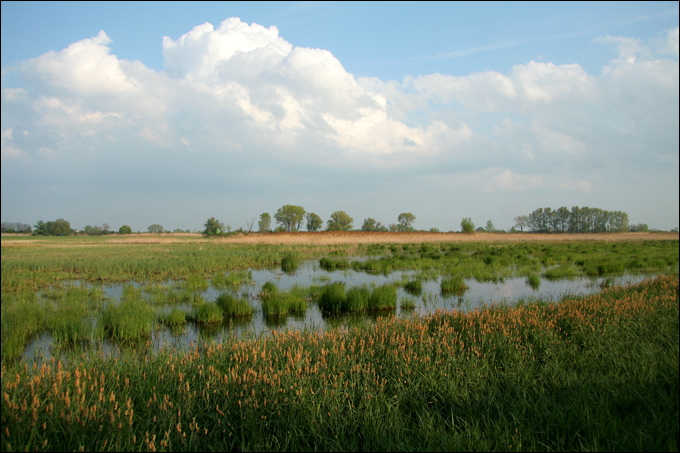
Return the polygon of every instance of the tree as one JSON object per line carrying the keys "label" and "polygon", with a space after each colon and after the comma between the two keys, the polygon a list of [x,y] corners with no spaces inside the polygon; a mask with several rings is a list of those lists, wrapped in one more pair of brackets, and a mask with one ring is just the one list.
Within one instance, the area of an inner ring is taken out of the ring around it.
{"label": "tree", "polygon": [[93,236],[98,236],[104,234],[104,232],[101,227],[95,226],[93,227],[89,225],[86,225],[83,231],[86,235]]}
{"label": "tree", "polygon": [[475,230],[475,226],[471,219],[467,217],[464,217],[461,222],[461,226],[462,232],[469,234],[473,233]]}
{"label": "tree", "polygon": [[59,219],[55,221],[43,222],[42,220],[37,222],[33,235],[50,236],[67,236],[71,235],[72,231],[70,227],[70,223],[63,219]]}
{"label": "tree", "polygon": [[494,232],[495,230],[493,223],[491,220],[488,220],[486,224],[486,232]]}
{"label": "tree", "polygon": [[529,217],[526,215],[520,215],[516,217],[515,218],[515,226],[519,227],[521,233],[522,231],[523,233],[523,228],[528,226],[529,224]]}
{"label": "tree", "polygon": [[306,217],[307,219],[307,230],[310,231],[318,231],[322,229],[323,223],[322,219],[316,214],[314,213],[308,213]]}
{"label": "tree", "polygon": [[276,222],[282,226],[287,231],[298,231],[305,215],[305,210],[301,206],[289,205],[285,205],[278,209],[275,218]]}
{"label": "tree", "polygon": [[202,234],[205,236],[212,236],[217,235],[223,232],[225,227],[223,223],[218,220],[214,217],[208,219],[204,225],[205,229]]}
{"label": "tree", "polygon": [[413,229],[412,224],[415,222],[416,218],[412,213],[401,213],[398,217],[398,223],[399,231],[412,231]]}
{"label": "tree", "polygon": [[247,219],[246,221],[247,231],[248,233],[252,233],[255,220],[254,218],[250,219]]}
{"label": "tree", "polygon": [[362,231],[378,231],[381,224],[374,219],[372,218],[366,218],[361,228]]}
{"label": "tree", "polygon": [[271,228],[271,218],[270,214],[265,212],[266,213],[261,214],[260,219],[258,223],[258,230],[260,233],[269,232]]}
{"label": "tree", "polygon": [[331,216],[327,223],[327,230],[332,231],[350,231],[353,227],[353,218],[343,211],[335,211]]}
{"label": "tree", "polygon": [[32,231],[30,225],[21,223],[11,222],[2,222],[2,233],[17,233],[22,232],[26,233],[26,232],[30,233]]}
{"label": "tree", "polygon": [[147,229],[148,232],[151,233],[163,233],[164,230],[162,226],[158,224],[151,224]]}

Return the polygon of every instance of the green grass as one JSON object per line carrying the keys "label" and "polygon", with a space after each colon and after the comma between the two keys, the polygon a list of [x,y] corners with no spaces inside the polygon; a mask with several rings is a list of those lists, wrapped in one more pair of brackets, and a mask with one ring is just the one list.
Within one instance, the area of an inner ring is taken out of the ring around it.
{"label": "green grass", "polygon": [[138,300],[130,299],[122,300],[118,305],[111,303],[103,309],[99,320],[99,324],[110,337],[121,342],[126,342],[133,341],[148,337],[150,335],[155,323],[155,314],[153,308],[149,305]]}
{"label": "green grass", "polygon": [[299,290],[294,290],[286,292],[282,292],[271,282],[267,282],[263,285],[261,295],[262,311],[265,317],[280,317],[291,313],[303,314],[307,308],[307,304],[303,296]]}
{"label": "green grass", "polygon": [[442,311],[425,316],[376,317],[374,322],[315,331],[276,332],[251,339],[236,338],[190,351],[167,350],[146,357],[130,350],[113,359],[103,354],[76,355],[65,362],[49,361],[34,365],[2,362],[2,450],[98,451],[102,450],[227,451],[264,450],[289,451],[452,451],[539,450],[562,451],[677,451],[679,446],[678,423],[680,408],[678,277],[668,276],[625,288],[611,288],[597,295],[567,299],[558,304],[530,303],[517,307],[490,307],[472,312]]}
{"label": "green grass", "polygon": [[219,295],[216,301],[217,306],[221,309],[224,315],[230,317],[248,316],[252,315],[253,310],[247,299],[243,298],[238,299],[230,294],[224,293]]}
{"label": "green grass", "polygon": [[223,312],[221,308],[215,303],[210,303],[207,302],[195,304],[193,312],[193,318],[197,324],[209,324],[218,323],[223,320]]}
{"label": "green grass", "polygon": [[160,322],[170,327],[177,327],[182,326],[186,324],[186,313],[179,309],[175,308],[160,317]]}
{"label": "green grass", "polygon": [[461,276],[456,276],[444,279],[440,283],[441,292],[444,294],[463,295],[469,288],[465,283]]}
{"label": "green grass", "polygon": [[281,260],[281,267],[282,271],[287,272],[294,272],[298,267],[298,261],[297,257],[291,254],[286,254]]}

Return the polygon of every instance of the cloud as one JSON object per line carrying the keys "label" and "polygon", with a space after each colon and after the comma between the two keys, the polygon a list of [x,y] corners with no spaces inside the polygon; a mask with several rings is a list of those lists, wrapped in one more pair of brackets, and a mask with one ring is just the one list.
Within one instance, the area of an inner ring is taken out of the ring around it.
{"label": "cloud", "polygon": [[300,193],[341,181],[358,171],[376,186],[365,183],[370,193],[389,192],[394,174],[411,172],[445,187],[487,193],[528,193],[557,189],[577,193],[591,193],[634,168],[638,177],[652,181],[655,174],[678,166],[678,27],[647,46],[636,38],[605,36],[594,41],[597,45],[614,46],[619,54],[596,74],[588,74],[578,63],[518,62],[508,73],[489,71],[458,76],[437,73],[408,76],[401,81],[365,77],[357,79],[327,50],[293,46],[279,35],[278,28],[246,23],[231,17],[216,27],[205,22],[177,39],[163,38],[164,71],[153,71],[140,62],[120,59],[110,51],[111,39],[105,32],[20,63],[16,70],[25,82],[24,88],[2,87],[2,143],[3,177],[20,168],[62,183],[106,185],[107,190],[120,190],[121,181],[138,191],[209,193],[216,188],[230,194],[258,184],[293,188],[291,181],[306,181]]}

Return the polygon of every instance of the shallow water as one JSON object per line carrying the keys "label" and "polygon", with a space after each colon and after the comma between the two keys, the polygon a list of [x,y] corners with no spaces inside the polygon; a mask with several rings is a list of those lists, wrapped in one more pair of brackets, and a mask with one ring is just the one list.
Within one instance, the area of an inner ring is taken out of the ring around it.
{"label": "shallow water", "polygon": [[[441,309],[472,310],[496,303],[511,305],[521,300],[527,302],[538,299],[546,301],[560,301],[563,297],[593,294],[599,292],[603,283],[614,285],[634,284],[650,277],[649,275],[626,275],[619,277],[593,278],[577,278],[566,280],[550,280],[542,278],[537,289],[532,288],[524,278],[509,278],[495,282],[482,282],[466,278],[465,283],[469,288],[462,296],[442,295],[440,290],[441,276],[433,280],[422,282],[422,292],[419,296],[410,295],[402,289],[398,288],[398,302],[396,310],[381,313],[334,316],[323,314],[315,303],[309,303],[305,315],[291,315],[275,318],[268,318],[263,315],[260,302],[257,298],[263,284],[270,281],[283,291],[289,290],[295,285],[306,287],[313,285],[321,286],[333,282],[344,282],[347,288],[362,285],[378,285],[410,279],[417,271],[395,271],[387,275],[344,270],[326,271],[319,268],[317,259],[301,263],[294,272],[285,273],[279,269],[251,270],[252,281],[242,285],[235,291],[239,295],[247,294],[254,313],[249,318],[225,320],[222,324],[204,326],[188,323],[180,329],[172,330],[164,326],[159,326],[144,345],[122,345],[106,340],[101,340],[94,346],[87,347],[114,354],[129,348],[146,348],[156,352],[164,348],[175,349],[180,351],[213,343],[220,343],[233,337],[254,336],[274,330],[322,330],[329,326],[350,325],[354,323],[369,322],[379,316],[424,314]],[[27,361],[50,359],[54,352],[50,333],[43,333],[32,340],[25,349],[23,359]],[[120,301],[125,284],[107,285],[98,286],[113,304]],[[234,292],[210,287],[199,293],[207,302],[213,302],[222,292]],[[159,313],[176,307],[190,313],[191,307],[185,304],[157,307]],[[415,304],[414,310],[401,310],[401,301],[407,299]],[[165,286],[176,287],[178,282],[165,282]],[[88,283],[72,282],[77,285],[92,286]],[[142,286],[135,282],[129,282],[136,287]]]}

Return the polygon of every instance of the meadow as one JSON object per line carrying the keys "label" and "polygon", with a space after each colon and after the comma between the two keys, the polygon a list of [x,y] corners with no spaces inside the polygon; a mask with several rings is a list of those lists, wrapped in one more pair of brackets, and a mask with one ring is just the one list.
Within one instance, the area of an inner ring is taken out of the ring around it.
{"label": "meadow", "polygon": [[[210,241],[199,237],[79,238],[2,238],[2,450],[385,450],[678,450],[679,383],[678,368],[678,234],[668,237],[633,236],[625,240],[512,239],[456,238],[408,243],[395,235],[391,241],[329,240],[322,243],[249,243],[243,239]],[[229,289],[249,279],[249,270],[271,266],[292,266],[311,258],[361,267],[360,271],[382,273],[411,268],[417,276],[399,284],[417,294],[419,283],[436,275],[442,276],[442,291],[460,291],[460,278],[501,279],[521,275],[531,281],[580,275],[612,276],[630,272],[658,275],[635,285],[606,287],[595,295],[508,305],[498,304],[467,312],[455,310],[401,317],[390,315],[396,302],[394,286],[343,288],[330,282],[283,292],[271,284],[257,299],[264,316],[278,316],[282,310],[300,311],[315,303],[328,312],[380,312],[365,322],[344,323],[343,318],[322,331],[310,329],[279,331],[178,350],[167,348],[153,354],[147,346],[150,330],[161,324],[175,327],[190,322],[205,324],[252,316],[241,295]],[[64,356],[27,363],[19,358],[28,340],[45,331],[51,332]],[[111,304],[96,285],[74,286],[72,282],[141,282],[144,286],[125,285],[119,301]],[[139,345],[113,353],[81,345],[102,337]],[[208,284],[224,289],[215,301],[200,300],[196,292]],[[188,315],[172,307],[188,299],[194,310]],[[181,282],[178,288],[163,287],[166,280]]]}

